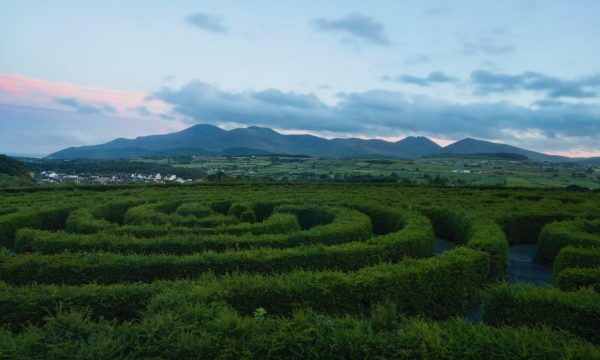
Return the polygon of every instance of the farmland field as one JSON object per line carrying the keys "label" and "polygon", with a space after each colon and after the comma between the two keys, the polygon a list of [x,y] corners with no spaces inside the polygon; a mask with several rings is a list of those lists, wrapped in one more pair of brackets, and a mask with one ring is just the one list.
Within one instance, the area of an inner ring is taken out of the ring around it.
{"label": "farmland field", "polygon": [[501,185],[525,187],[564,187],[572,184],[593,189],[600,187],[600,169],[597,165],[572,163],[551,163],[522,159],[518,160],[499,157],[492,154],[426,157],[410,160],[369,158],[327,159],[299,157],[258,156],[222,157],[199,157],[182,161],[175,159],[138,159],[142,161],[158,164],[169,164],[177,168],[200,170],[211,172],[222,171],[230,178],[267,179],[290,181],[297,180],[372,181],[386,178],[391,181],[413,184],[426,184],[435,183],[436,176],[444,184],[479,186],[497,186]]}
{"label": "farmland field", "polygon": [[[270,358],[274,359],[349,358],[445,358],[456,359],[555,358],[600,359],[600,192],[579,193],[556,189],[531,189],[339,184],[229,184],[8,189],[0,192],[0,356],[4,358]],[[553,269],[551,284],[544,286],[515,275],[520,265],[510,256],[523,254],[531,248],[537,266]]]}

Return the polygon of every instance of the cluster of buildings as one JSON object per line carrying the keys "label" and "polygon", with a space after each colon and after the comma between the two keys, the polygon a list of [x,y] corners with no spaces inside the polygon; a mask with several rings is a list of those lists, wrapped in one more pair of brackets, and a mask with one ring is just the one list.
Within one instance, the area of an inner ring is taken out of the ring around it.
{"label": "cluster of buildings", "polygon": [[79,184],[84,183],[107,184],[130,183],[134,182],[153,183],[171,183],[171,182],[183,184],[192,182],[192,179],[183,179],[174,175],[169,175],[163,176],[159,173],[155,174],[116,174],[108,176],[104,175],[94,175],[82,174],[76,175],[60,173],[53,171],[42,171],[34,176],[38,183],[75,183]]}
{"label": "cluster of buildings", "polygon": [[238,169],[227,169],[211,168],[206,170],[206,171],[208,175],[215,174],[219,172],[227,173],[232,174],[230,173],[241,174],[247,174],[252,175],[256,173],[257,172],[252,170]]}

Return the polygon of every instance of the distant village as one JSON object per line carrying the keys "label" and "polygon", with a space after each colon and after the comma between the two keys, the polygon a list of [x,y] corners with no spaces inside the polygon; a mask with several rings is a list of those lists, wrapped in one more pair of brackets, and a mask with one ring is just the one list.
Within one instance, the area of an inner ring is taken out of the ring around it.
{"label": "distant village", "polygon": [[168,183],[178,183],[182,184],[187,183],[191,183],[193,179],[185,179],[169,174],[164,176],[159,173],[155,174],[118,174],[110,176],[94,175],[76,175],[61,173],[53,171],[43,171],[33,176],[37,183],[50,183],[54,184],[58,183],[95,184],[109,184],[132,183],[136,182],[161,184]]}

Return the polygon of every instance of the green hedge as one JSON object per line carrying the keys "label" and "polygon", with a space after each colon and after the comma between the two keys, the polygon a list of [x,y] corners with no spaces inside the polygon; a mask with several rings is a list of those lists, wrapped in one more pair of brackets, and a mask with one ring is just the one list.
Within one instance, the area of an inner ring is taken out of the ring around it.
{"label": "green hedge", "polygon": [[489,219],[481,219],[474,215],[458,210],[453,210],[441,207],[423,208],[423,212],[431,219],[436,235],[458,244],[465,244],[471,248],[486,252],[490,255],[490,262],[489,281],[495,281],[502,280],[506,273],[508,265],[508,243],[502,229],[493,221]]}
{"label": "green hedge", "polygon": [[473,221],[467,244],[469,248],[475,249],[486,252],[490,255],[490,263],[489,280],[496,281],[504,279],[508,266],[508,257],[509,247],[505,236],[503,232],[497,224],[491,220],[485,219],[483,220],[475,220]]}
{"label": "green hedge", "polygon": [[104,230],[117,227],[118,223],[112,223],[107,220],[96,218],[90,210],[86,208],[81,208],[71,212],[66,220],[65,229],[68,233],[87,234],[92,234]]}
{"label": "green hedge", "polygon": [[88,309],[94,318],[116,319],[120,321],[127,321],[139,318],[152,296],[160,290],[164,290],[165,284],[160,286],[153,284],[121,284],[104,286],[100,285],[88,284],[89,285],[75,286],[36,285],[22,287],[4,287],[0,293],[0,324],[9,326],[13,329],[18,329],[27,324],[40,324],[46,316],[62,311],[78,309]]}
{"label": "green hedge", "polygon": [[527,285],[510,286],[506,285],[501,285],[491,289],[483,304],[483,316],[485,322],[492,325],[525,326],[548,326],[555,329],[566,330],[589,341],[600,345],[600,297],[597,293],[590,291],[566,292],[551,288],[543,288]]}
{"label": "green hedge", "polygon": [[[265,222],[270,230],[280,234],[264,234],[254,235],[250,234],[232,235],[194,235],[192,229],[163,227],[158,233],[154,227],[136,226],[132,234],[125,225],[112,231],[92,234],[72,234],[59,232],[53,233],[23,229],[18,232],[15,249],[16,253],[33,252],[52,254],[67,250],[74,251],[93,251],[100,250],[114,252],[162,253],[185,254],[207,250],[224,251],[230,249],[250,249],[263,247],[284,248],[321,243],[328,244],[335,244],[354,241],[362,241],[370,237],[371,229],[369,218],[364,215],[351,210],[340,208],[333,208],[334,221],[330,224],[316,226],[304,231],[298,231],[298,224],[294,215],[286,213],[275,213]],[[397,213],[399,217],[396,221],[405,222],[404,218],[411,216],[409,212]],[[427,223],[423,224],[417,217],[414,221],[413,229],[420,226],[429,227]],[[138,239],[132,235],[143,235]],[[153,235],[161,235],[154,237],[148,237]]]}
{"label": "green hedge", "polygon": [[146,204],[130,208],[126,213],[124,217],[124,225],[142,225],[146,224],[159,225],[164,225],[170,222],[170,218],[169,214],[159,211],[155,211],[155,204]]}
{"label": "green hedge", "polygon": [[414,226],[406,230],[374,238],[365,242],[359,241],[328,246],[322,245],[314,245],[280,250],[265,248],[243,251],[228,251],[220,253],[208,252],[181,256],[171,255],[151,255],[100,253],[64,253],[52,255],[28,254],[18,255],[7,259],[0,269],[0,278],[12,284],[27,284],[32,282],[77,284],[86,282],[113,283],[128,281],[149,281],[160,279],[193,278],[210,271],[220,274],[236,271],[246,271],[254,273],[288,271],[296,268],[313,269],[332,269],[353,270],[384,261],[399,261],[408,256],[420,257],[430,254],[433,242],[433,234],[428,226],[428,222],[424,220],[419,224],[416,220]]}
{"label": "green hedge", "polygon": [[578,248],[567,246],[562,249],[557,256],[554,263],[553,271],[555,278],[564,270],[568,268],[596,268],[600,267],[600,248]]}
{"label": "green hedge", "polygon": [[195,202],[189,203],[183,203],[176,209],[175,213],[182,216],[192,216],[200,218],[216,214],[215,213],[214,210],[207,205],[201,203]]}
{"label": "green hedge", "polygon": [[89,234],[98,232],[104,230],[115,228],[124,223],[127,212],[132,208],[135,208],[142,200],[127,199],[125,200],[115,201],[102,204],[91,207],[83,207],[71,212],[66,220],[65,227],[65,231],[72,233],[76,233]]}
{"label": "green hedge", "polygon": [[577,338],[544,329],[510,328],[496,328],[480,324],[475,325],[460,319],[439,323],[420,320],[397,320],[393,309],[383,307],[368,318],[345,317],[333,318],[309,311],[296,312],[292,317],[283,319],[242,317],[226,309],[216,308],[192,309],[186,318],[177,314],[162,314],[146,319],[138,324],[116,324],[106,321],[95,322],[78,313],[64,313],[51,318],[42,328],[29,328],[17,335],[0,329],[0,352],[5,358],[26,359],[51,359],[55,358],[102,359],[281,359],[289,360],[322,359],[454,359],[459,360],[554,359],[593,360],[600,358],[600,349]]}
{"label": "green hedge", "polygon": [[139,225],[127,225],[109,229],[109,232],[121,235],[129,235],[139,237],[150,237],[170,235],[209,235],[232,234],[255,234],[284,233],[297,230],[297,220],[291,220],[291,217],[279,216],[273,215],[261,223],[240,223],[238,218],[228,215],[216,215],[203,218],[196,218],[191,216],[185,217],[170,215],[167,223],[160,225],[146,223]]}
{"label": "green hedge", "polygon": [[[421,315],[436,319],[440,319],[459,314],[469,305],[478,300],[480,289],[486,278],[489,264],[487,254],[467,249],[456,249],[434,258],[415,260],[407,260],[394,264],[384,264],[362,268],[352,273],[328,272],[301,272],[271,276],[229,276],[216,280],[214,287],[221,294],[208,296],[214,299],[221,299],[240,312],[250,315],[257,307],[264,307],[270,314],[290,314],[295,308],[308,308],[331,314],[358,313],[368,313],[374,305],[386,302],[393,302],[402,313]],[[202,284],[200,291],[205,291],[209,286]],[[173,294],[162,293],[168,299]]]}
{"label": "green hedge", "polygon": [[240,221],[244,223],[249,223],[251,224],[256,223],[256,216],[253,210],[246,210],[240,214]]}
{"label": "green hedge", "polygon": [[561,290],[568,291],[574,291],[583,288],[589,287],[600,293],[600,267],[595,268],[568,268],[560,272],[555,279],[555,283]]}
{"label": "green hedge", "polygon": [[372,225],[373,233],[378,235],[391,233],[399,230],[403,228],[407,222],[407,214],[411,214],[413,212],[403,209],[399,209],[367,202],[358,204],[354,203],[344,204],[344,205],[366,214],[370,217]]}
{"label": "green hedge", "polygon": [[314,226],[304,231],[292,232],[297,230],[297,226],[269,220],[283,217],[282,213],[291,212],[282,207],[268,219],[262,223],[250,224],[224,225],[206,229],[202,228],[175,227],[163,226],[122,226],[109,232],[120,235],[129,235],[139,237],[149,237],[173,235],[177,236],[181,235],[216,236],[227,234],[252,234],[256,235],[272,233],[290,233],[289,236],[279,238],[280,245],[272,245],[276,247],[286,247],[317,243],[332,244],[368,239],[372,233],[370,218],[364,214],[348,209],[336,207],[323,207],[321,210],[331,214],[332,223]]}
{"label": "green hedge", "polygon": [[328,224],[334,221],[336,214],[329,208],[322,206],[295,204],[287,204],[276,207],[275,211],[287,213],[291,213],[297,216],[301,227],[304,230],[318,226]]}
{"label": "green hedge", "polygon": [[58,230],[64,228],[67,217],[74,207],[70,205],[59,207],[51,207],[44,209],[30,209],[4,215],[0,217],[0,246],[12,248],[17,230],[24,227],[48,230]]}
{"label": "green hedge", "polygon": [[151,295],[156,294],[149,306],[149,313],[160,311],[175,311],[185,305],[199,304],[205,307],[212,301],[225,302],[242,313],[251,314],[257,307],[265,307],[269,313],[289,315],[293,310],[306,307],[332,314],[368,314],[378,303],[394,303],[398,310],[406,314],[416,314],[438,319],[459,314],[470,304],[477,301],[480,287],[487,276],[487,254],[467,249],[455,249],[438,257],[419,260],[408,260],[395,264],[384,264],[363,268],[355,272],[347,273],[330,271],[320,272],[299,271],[268,276],[239,274],[216,278],[211,275],[202,276],[197,280],[174,283],[166,282],[148,284],[59,286],[43,285],[9,288],[0,298],[1,322],[15,326],[28,322],[41,323],[45,314],[55,313],[60,303],[63,310],[76,309],[86,304],[94,317],[102,316],[107,319],[130,320],[138,318],[139,312],[145,309]]}
{"label": "green hedge", "polygon": [[564,334],[543,330],[519,328],[498,328],[482,325],[474,325],[458,319],[442,323],[435,323],[419,320],[408,320],[400,322],[382,322],[378,313],[367,319],[349,317],[331,318],[307,311],[299,312],[289,319],[267,319],[263,321],[238,315],[229,311],[207,309],[193,312],[190,320],[167,314],[151,318],[139,324],[117,325],[107,321],[93,322],[78,313],[59,314],[41,328],[30,328],[19,334],[0,329],[0,351],[6,358],[23,359],[75,358],[80,359],[272,359],[300,360],[311,359],[444,359],[487,360],[524,359],[556,359],[591,360],[600,358],[600,350],[592,345]]}
{"label": "green hedge", "polygon": [[600,247],[600,235],[590,233],[585,231],[586,228],[592,228],[598,221],[593,222],[582,220],[572,221],[557,222],[546,225],[541,232],[537,243],[538,251],[537,257],[540,262],[547,264],[552,264],[555,258],[561,249],[566,246],[583,247]]}
{"label": "green hedge", "polygon": [[496,221],[500,226],[505,234],[510,245],[523,244],[535,244],[539,237],[542,228],[547,224],[557,221],[566,220],[574,217],[568,211],[554,210],[538,207],[534,207],[530,210],[524,209],[520,211],[515,211],[515,209],[506,209],[506,215],[498,215]]}
{"label": "green hedge", "polygon": [[449,241],[459,244],[463,244],[467,243],[471,231],[472,221],[464,212],[450,209],[443,207],[431,207],[423,209],[424,214],[431,220],[436,235]]}

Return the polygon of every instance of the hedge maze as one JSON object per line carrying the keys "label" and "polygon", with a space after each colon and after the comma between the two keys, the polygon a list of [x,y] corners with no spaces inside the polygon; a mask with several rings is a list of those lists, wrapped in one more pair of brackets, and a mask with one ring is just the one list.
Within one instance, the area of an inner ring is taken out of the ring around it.
{"label": "hedge maze", "polygon": [[[237,185],[111,187],[17,190],[0,192],[0,358],[284,358],[403,358],[498,359],[515,358],[600,358],[600,193],[585,194],[551,190],[445,188],[380,185]],[[553,268],[555,283],[547,287],[505,284],[511,245],[537,244],[537,260]],[[451,241],[458,246],[435,256],[433,250],[436,237]],[[468,316],[483,303],[483,322],[475,322]]]}

